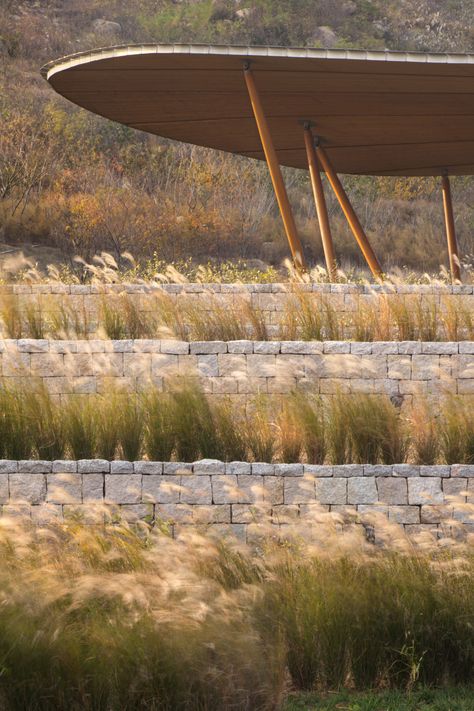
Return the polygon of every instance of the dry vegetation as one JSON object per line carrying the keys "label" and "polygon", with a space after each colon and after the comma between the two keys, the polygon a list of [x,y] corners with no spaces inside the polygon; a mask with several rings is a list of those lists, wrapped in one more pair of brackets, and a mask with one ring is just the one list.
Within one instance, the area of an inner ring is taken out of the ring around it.
{"label": "dry vegetation", "polygon": [[35,457],[48,460],[63,459],[121,458],[132,461],[145,457],[151,460],[191,462],[203,457],[227,461],[304,462],[312,464],[398,464],[408,461],[418,464],[474,464],[474,420],[473,399],[467,396],[446,396],[441,402],[417,399],[413,406],[402,411],[386,396],[357,393],[326,398],[297,390],[286,397],[255,395],[244,410],[234,407],[231,398],[209,399],[195,381],[181,378],[166,393],[150,387],[136,394],[110,389],[103,395],[73,395],[65,397],[59,403],[42,385],[14,386],[4,383],[0,391],[0,458],[17,460]]}
{"label": "dry vegetation", "polygon": [[[154,138],[112,123],[78,109],[54,95],[38,74],[40,64],[72,51],[125,42],[176,41],[294,45],[404,49],[466,51],[473,49],[470,0],[421,0],[417,3],[380,0],[317,1],[269,0],[203,0],[199,2],[91,0],[33,2],[4,0],[0,10],[0,232],[6,245],[31,244],[57,247],[62,261],[78,253],[88,259],[105,248],[120,262],[123,248],[131,249],[140,261],[156,252],[158,259],[168,261],[192,258],[196,263],[208,259],[258,258],[277,266],[288,252],[265,166],[249,160]],[[346,178],[346,185],[386,270],[396,265],[436,272],[446,260],[439,186],[432,180]],[[312,262],[321,262],[322,254],[307,172],[288,170],[285,175],[307,253]],[[473,182],[462,177],[453,181],[461,252],[469,260],[474,251],[472,239]],[[329,202],[337,250],[343,262],[361,263],[359,252],[331,196]],[[97,30],[96,19],[118,22],[116,29]]]}
{"label": "dry vegetation", "polygon": [[211,537],[189,529],[174,540],[163,529],[109,522],[105,527],[87,526],[76,520],[39,529],[5,517],[0,522],[0,700],[5,711],[29,709],[44,711],[131,709],[209,711],[278,709],[288,690],[380,689],[413,689],[420,685],[473,684],[474,652],[472,629],[474,614],[472,542],[443,539],[438,542],[428,536],[409,541],[398,527],[377,521],[381,545],[368,544],[362,527],[348,526],[342,531],[338,515],[318,514],[303,524],[253,525],[251,546]]}
{"label": "dry vegetation", "polygon": [[270,323],[267,314],[244,297],[234,298],[233,303],[222,302],[211,292],[205,294],[204,298],[180,297],[179,301],[164,292],[135,298],[125,293],[104,295],[98,299],[98,309],[93,311],[79,308],[60,295],[45,295],[25,296],[9,294],[0,297],[0,337],[16,339],[22,338],[83,339],[102,337],[113,339],[173,338],[192,341],[218,340],[229,341],[245,339],[264,340],[350,340],[367,342],[378,341],[451,341],[474,340],[474,322],[472,312],[461,296],[449,294],[376,294],[354,300],[354,310],[342,312],[334,305],[331,295],[306,292],[295,287],[288,296],[285,306]]}

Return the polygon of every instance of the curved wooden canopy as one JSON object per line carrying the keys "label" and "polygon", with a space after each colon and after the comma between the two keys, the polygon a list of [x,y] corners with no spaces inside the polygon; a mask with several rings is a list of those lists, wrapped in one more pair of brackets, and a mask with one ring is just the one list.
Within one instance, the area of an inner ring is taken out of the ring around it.
{"label": "curved wooden canopy", "polygon": [[48,64],[42,70],[43,75],[57,92],[82,107],[131,127],[176,140],[265,160],[245,82],[242,66],[249,61],[259,91],[279,161],[283,165],[308,169],[302,123],[312,121],[314,133],[319,136],[336,171],[340,173],[413,176],[451,174],[474,175],[474,55],[458,55],[273,48],[184,45],[139,45],[102,49],[70,56]]}

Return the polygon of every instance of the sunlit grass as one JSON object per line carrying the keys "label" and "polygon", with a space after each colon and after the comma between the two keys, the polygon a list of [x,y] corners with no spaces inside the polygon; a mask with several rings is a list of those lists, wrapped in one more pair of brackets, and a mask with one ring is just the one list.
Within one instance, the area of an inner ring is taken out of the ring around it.
{"label": "sunlit grass", "polygon": [[285,396],[257,395],[248,398],[245,408],[237,407],[231,397],[208,397],[197,379],[180,377],[166,392],[149,385],[134,393],[109,386],[103,394],[61,396],[61,400],[50,394],[46,387],[37,383],[32,387],[10,385],[7,380],[0,387],[0,456],[9,459],[25,459],[31,456],[46,459],[121,458],[132,461],[143,457],[160,461],[173,460],[191,462],[201,458],[213,458],[227,461],[304,462],[311,464],[396,464],[408,461],[417,464],[474,464],[474,435],[473,398],[468,396],[446,396],[440,401],[418,400],[411,408],[399,409],[388,396],[338,392],[333,396],[322,397],[299,389]]}
{"label": "sunlit grass", "polygon": [[[367,543],[362,526],[350,525],[341,530],[338,515],[326,514],[285,525],[253,524],[248,545],[189,527],[177,531],[174,539],[163,525],[127,524],[114,513],[105,525],[86,525],[73,518],[41,529],[9,517],[0,519],[0,699],[4,710],[94,709],[100,711],[135,709],[203,711],[355,708],[418,709],[431,702],[433,711],[452,708],[434,705],[436,695],[422,687],[468,685],[473,683],[474,655],[473,549],[470,540],[407,539],[401,530],[379,520],[384,546]],[[290,696],[285,707],[281,705],[287,692],[345,690],[337,695]],[[447,690],[438,697],[447,703],[459,699],[459,709],[466,708],[463,693]],[[360,695],[354,695],[355,690],[371,690],[373,706]]]}

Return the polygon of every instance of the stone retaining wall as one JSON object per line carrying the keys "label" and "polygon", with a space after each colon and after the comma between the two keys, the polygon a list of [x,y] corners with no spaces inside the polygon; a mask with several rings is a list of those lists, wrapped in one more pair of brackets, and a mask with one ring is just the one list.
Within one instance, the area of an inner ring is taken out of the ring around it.
{"label": "stone retaining wall", "polygon": [[325,395],[330,395],[340,390],[379,393],[401,396],[409,402],[412,396],[421,393],[441,394],[447,392],[466,394],[474,393],[474,342],[338,342],[273,341],[187,342],[162,340],[105,340],[71,341],[22,339],[0,341],[0,374],[4,379],[39,378],[56,394],[105,392],[111,384],[137,388],[153,383],[162,388],[167,388],[177,375],[199,375],[206,391],[218,395],[241,396],[242,401],[256,392],[282,394],[300,386]]}
{"label": "stone retaining wall", "polygon": [[433,531],[460,523],[474,531],[474,496],[474,466],[455,465],[451,466],[369,465],[321,466],[235,462],[225,463],[215,460],[203,460],[189,464],[171,462],[83,460],[75,461],[4,461],[0,463],[0,504],[3,515],[24,514],[38,524],[75,514],[91,522],[104,517],[107,507],[120,508],[121,514],[130,519],[162,520],[172,525],[197,524],[213,525],[219,531],[231,531],[242,538],[246,537],[249,524],[265,516],[279,526],[296,518],[303,518],[325,511],[359,517],[378,512],[404,527],[408,532]]}
{"label": "stone retaining wall", "polygon": [[98,317],[104,297],[110,307],[119,295],[126,295],[134,306],[143,314],[156,312],[156,296],[165,294],[178,303],[191,300],[204,309],[211,310],[216,304],[227,308],[245,300],[260,311],[271,336],[279,337],[279,325],[288,300],[294,291],[308,293],[327,298],[335,315],[341,317],[357,310],[360,304],[368,304],[381,295],[397,294],[404,295],[419,295],[423,301],[434,303],[442,308],[445,297],[455,296],[467,312],[474,313],[474,285],[447,286],[433,285],[402,285],[314,284],[302,285],[280,284],[175,284],[153,285],[140,284],[82,285],[57,284],[16,284],[0,286],[0,297],[11,295],[18,297],[21,308],[26,309],[29,305],[47,310],[61,304],[72,309],[80,318],[85,317],[90,335],[96,334]]}

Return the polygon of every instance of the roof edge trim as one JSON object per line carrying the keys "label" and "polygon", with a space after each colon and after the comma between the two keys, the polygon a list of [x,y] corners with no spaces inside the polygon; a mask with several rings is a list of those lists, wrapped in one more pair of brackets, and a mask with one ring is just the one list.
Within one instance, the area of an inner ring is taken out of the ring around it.
{"label": "roof edge trim", "polygon": [[188,44],[150,44],[119,45],[75,53],[52,61],[44,65],[41,69],[42,75],[47,81],[57,72],[101,59],[136,55],[157,54],[182,54],[255,57],[260,56],[308,59],[339,59],[374,61],[397,61],[402,63],[457,64],[474,64],[474,54],[437,53],[405,52],[384,50],[376,51],[353,49],[343,50],[315,48],[297,48],[289,47],[222,45]]}

